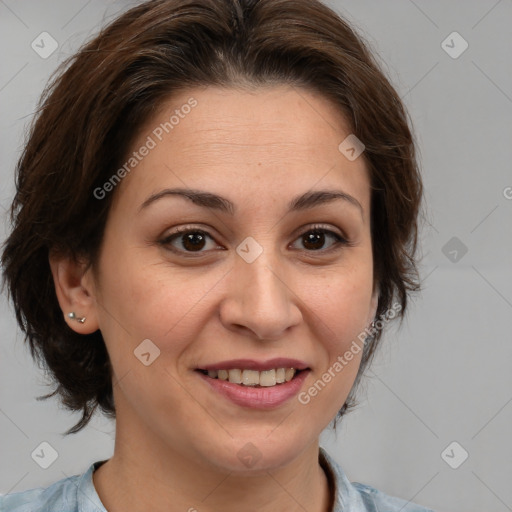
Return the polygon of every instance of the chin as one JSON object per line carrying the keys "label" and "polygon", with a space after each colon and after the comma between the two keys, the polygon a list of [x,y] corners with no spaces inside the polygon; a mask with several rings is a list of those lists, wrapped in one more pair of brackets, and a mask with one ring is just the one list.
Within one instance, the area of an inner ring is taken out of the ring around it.
{"label": "chin", "polygon": [[245,473],[255,475],[286,466],[292,463],[309,444],[283,432],[282,435],[278,435],[276,429],[276,434],[256,432],[252,435],[248,434],[244,436],[233,437],[228,441],[216,446],[208,446],[207,452],[201,455],[202,460],[207,460],[210,464],[223,471],[238,473]]}

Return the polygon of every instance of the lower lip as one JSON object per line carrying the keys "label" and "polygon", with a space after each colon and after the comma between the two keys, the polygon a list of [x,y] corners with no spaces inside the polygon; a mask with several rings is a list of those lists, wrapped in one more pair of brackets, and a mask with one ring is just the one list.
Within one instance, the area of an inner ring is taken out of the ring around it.
{"label": "lower lip", "polygon": [[255,387],[245,386],[218,379],[213,379],[200,372],[197,372],[202,379],[213,389],[237,405],[244,407],[256,409],[270,409],[278,407],[298,394],[310,370],[304,370],[299,373],[290,381],[270,387]]}

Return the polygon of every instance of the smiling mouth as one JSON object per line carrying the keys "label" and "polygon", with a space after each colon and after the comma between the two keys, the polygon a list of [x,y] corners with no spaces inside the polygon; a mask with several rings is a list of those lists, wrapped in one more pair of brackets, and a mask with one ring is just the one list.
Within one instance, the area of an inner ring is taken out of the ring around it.
{"label": "smiling mouth", "polygon": [[215,380],[223,380],[231,383],[249,387],[272,387],[287,383],[294,379],[297,375],[306,370],[300,370],[293,368],[278,368],[261,371],[245,369],[211,370],[198,369],[199,372]]}

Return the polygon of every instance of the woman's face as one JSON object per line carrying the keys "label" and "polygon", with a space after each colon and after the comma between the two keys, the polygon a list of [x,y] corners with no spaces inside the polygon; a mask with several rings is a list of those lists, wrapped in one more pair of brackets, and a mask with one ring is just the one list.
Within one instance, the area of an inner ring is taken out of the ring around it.
{"label": "woman's face", "polygon": [[[114,189],[115,197],[108,219],[97,274],[86,275],[94,301],[94,315],[105,340],[113,367],[118,435],[151,450],[164,450],[229,471],[280,467],[313,444],[344,403],[357,373],[362,352],[352,349],[352,360],[343,357],[375,314],[376,296],[373,291],[369,177],[362,157],[350,161],[337,147],[350,134],[341,115],[328,100],[305,90],[278,86],[246,91],[216,88],[192,89],[174,96],[142,129],[127,158],[126,175]],[[291,381],[289,368],[302,368]],[[252,386],[237,383],[241,379]]]}

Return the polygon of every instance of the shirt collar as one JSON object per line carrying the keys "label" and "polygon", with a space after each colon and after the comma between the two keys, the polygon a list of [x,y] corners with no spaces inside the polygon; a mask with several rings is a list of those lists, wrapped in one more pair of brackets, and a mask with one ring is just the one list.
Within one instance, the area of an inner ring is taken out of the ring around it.
{"label": "shirt collar", "polygon": [[78,483],[77,494],[78,512],[107,512],[98,495],[94,486],[93,479],[93,472],[103,464],[106,460],[93,463],[81,477]]}
{"label": "shirt collar", "polygon": [[340,465],[326,452],[324,448],[320,447],[319,456],[319,462],[326,474],[329,482],[329,486],[331,494],[334,498],[332,505],[331,512],[341,512],[350,510],[350,512],[365,512],[367,509],[359,491],[351,484]]}

